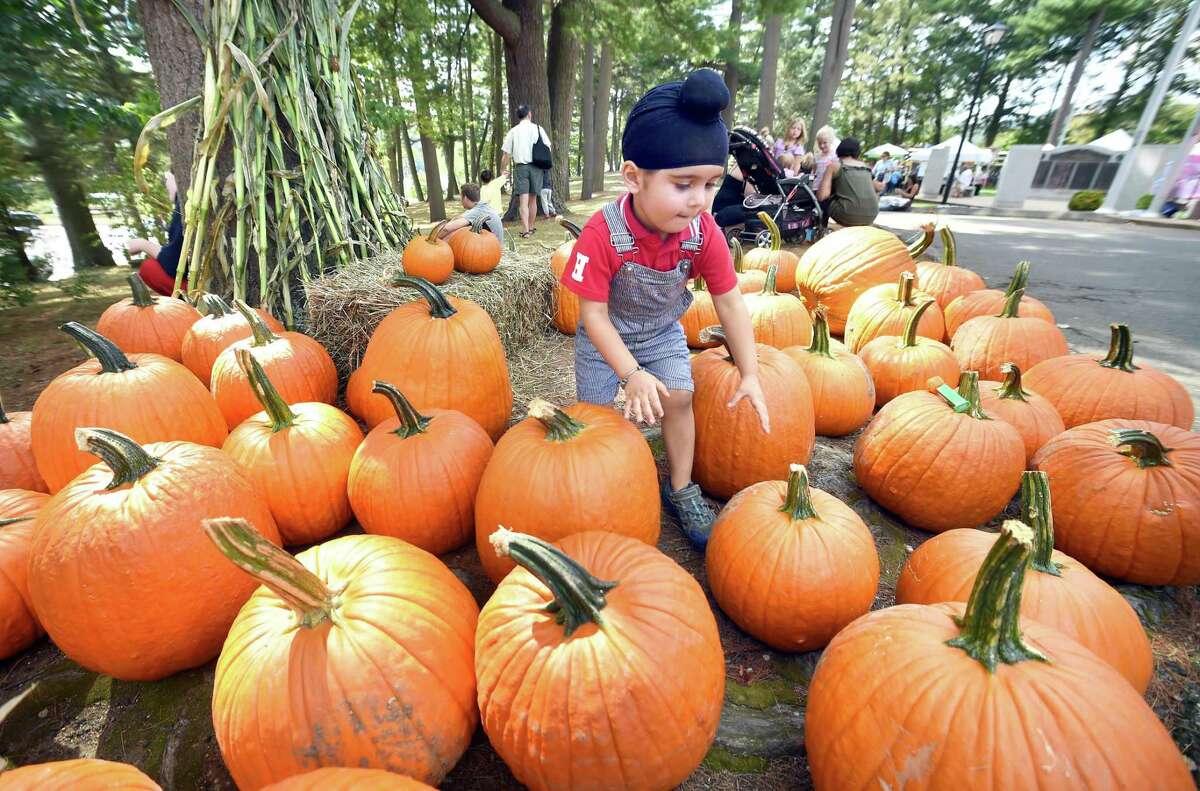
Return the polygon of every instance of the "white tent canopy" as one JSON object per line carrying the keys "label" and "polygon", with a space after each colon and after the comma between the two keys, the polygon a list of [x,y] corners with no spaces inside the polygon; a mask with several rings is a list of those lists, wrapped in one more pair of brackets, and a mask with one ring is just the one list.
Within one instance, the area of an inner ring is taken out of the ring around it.
{"label": "white tent canopy", "polygon": [[1120,153],[1128,151],[1132,147],[1133,139],[1128,133],[1121,129],[1119,129],[1094,140],[1087,144],[1088,147],[1102,148],[1113,152]]}
{"label": "white tent canopy", "polygon": [[865,152],[865,156],[872,158],[880,158],[884,152],[888,153],[893,157],[902,157],[908,154],[908,150],[899,146],[889,143],[885,143],[876,146]]}
{"label": "white tent canopy", "polygon": [[[971,162],[977,164],[986,164],[991,162],[993,158],[993,152],[989,149],[979,147],[967,141],[963,146],[959,162]],[[910,158],[918,162],[927,162],[933,149],[950,149],[951,157],[958,148],[960,137],[955,136],[934,146],[913,150],[910,154]]]}

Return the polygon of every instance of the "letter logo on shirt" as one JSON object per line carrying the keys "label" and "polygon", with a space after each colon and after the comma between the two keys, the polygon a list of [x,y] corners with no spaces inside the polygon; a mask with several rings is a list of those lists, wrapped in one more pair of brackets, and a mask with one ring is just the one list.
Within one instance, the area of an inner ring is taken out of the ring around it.
{"label": "letter logo on shirt", "polygon": [[572,278],[577,282],[583,282],[583,275],[586,264],[590,261],[589,257],[581,253],[577,253],[575,263],[572,274]]}

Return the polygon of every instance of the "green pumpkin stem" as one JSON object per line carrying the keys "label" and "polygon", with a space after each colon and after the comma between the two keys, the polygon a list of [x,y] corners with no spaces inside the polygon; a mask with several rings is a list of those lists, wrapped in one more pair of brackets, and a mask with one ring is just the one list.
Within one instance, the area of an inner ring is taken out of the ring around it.
{"label": "green pumpkin stem", "polygon": [[776,283],[777,282],[778,266],[775,264],[770,264],[767,269],[765,281],[761,294],[771,296],[778,295]]}
{"label": "green pumpkin stem", "polygon": [[69,335],[83,346],[85,350],[99,361],[102,373],[118,373],[131,370],[137,367],[135,363],[129,360],[117,345],[107,338],[82,324],[72,321],[60,325],[59,329]]}
{"label": "green pumpkin stem", "polygon": [[1018,318],[1020,303],[1024,295],[1024,289],[1018,289],[1006,295],[1005,303],[1001,312],[998,316],[1000,318]]}
{"label": "green pumpkin stem", "polygon": [[564,218],[560,218],[558,222],[560,226],[564,228],[568,233],[570,239],[577,239],[581,234],[582,230],[578,224]]}
{"label": "green pumpkin stem", "polygon": [[1116,448],[1127,448],[1127,450],[1119,450],[1120,453],[1134,460],[1139,468],[1144,468],[1164,466],[1174,466],[1167,455],[1174,449],[1164,447],[1156,435],[1148,431],[1137,429],[1117,429],[1109,432],[1109,441]]}
{"label": "green pumpkin stem", "polygon": [[917,346],[917,335],[919,324],[923,315],[937,300],[929,299],[922,302],[913,309],[906,321],[901,339],[900,348],[911,348]]}
{"label": "green pumpkin stem", "polygon": [[420,414],[407,398],[393,385],[385,381],[373,380],[372,385],[372,392],[386,396],[391,402],[399,421],[398,427],[392,432],[403,439],[425,432],[432,419]]}
{"label": "green pumpkin stem", "polygon": [[[977,419],[988,420],[991,419],[982,408],[980,402],[980,394],[978,384],[980,375],[975,371],[964,371],[960,375],[956,391],[957,395],[968,404],[962,411]],[[954,404],[950,399],[946,399],[953,408]]]}
{"label": "green pumpkin stem", "polygon": [[203,519],[202,524],[204,531],[220,552],[233,563],[269,589],[295,611],[300,627],[312,628],[332,619],[335,594],[318,576],[303,566],[296,558],[268,541],[245,520],[240,518]]}
{"label": "green pumpkin stem", "polygon": [[953,233],[948,226],[943,226],[940,230],[940,237],[942,241],[944,251],[942,264],[946,266],[957,266],[957,258],[956,241]]}
{"label": "green pumpkin stem", "polygon": [[707,291],[707,286],[704,278],[700,275],[696,275],[693,282],[692,290],[695,292],[700,292]]}
{"label": "green pumpkin stem", "polygon": [[469,226],[471,231],[477,234],[481,233],[483,228],[484,218],[482,215],[476,215],[469,220]]}
{"label": "green pumpkin stem", "polygon": [[1005,292],[1006,297],[1018,290],[1023,290],[1027,287],[1030,270],[1030,261],[1020,261],[1015,267],[1013,275]]}
{"label": "green pumpkin stem", "polygon": [[606,594],[618,585],[618,581],[602,581],[593,576],[579,563],[551,544],[535,537],[498,527],[489,539],[498,556],[507,557],[536,576],[550,589],[555,599],[544,609],[556,616],[556,622],[564,626],[565,636],[570,637],[578,627],[590,622],[603,626],[601,611],[607,605]]}
{"label": "green pumpkin stem", "polygon": [[208,293],[203,295],[199,298],[197,307],[203,316],[212,316],[217,318],[228,315],[232,315],[235,311],[223,298],[216,294]]}
{"label": "green pumpkin stem", "polygon": [[1056,576],[1061,576],[1058,564],[1053,562],[1054,536],[1048,474],[1040,471],[1025,471],[1022,477],[1020,492],[1022,520],[1034,530],[1034,543],[1031,565],[1034,570]]}
{"label": "green pumpkin stem", "polygon": [[439,240],[438,235],[441,230],[449,221],[448,218],[447,220],[443,220],[434,226],[426,237],[426,241],[431,244],[437,244]]}
{"label": "green pumpkin stem", "polygon": [[145,283],[137,273],[133,273],[126,278],[131,290],[132,302],[135,306],[143,308],[152,306],[155,302],[155,298]]}
{"label": "green pumpkin stem", "polygon": [[249,385],[257,400],[263,407],[271,421],[273,434],[294,425],[296,417],[290,406],[278,392],[260,364],[247,347],[236,348],[234,353],[239,366],[247,378]]}
{"label": "green pumpkin stem", "polygon": [[257,314],[244,300],[234,299],[234,306],[250,326],[253,339],[251,345],[255,347],[264,346],[278,339],[259,314]]}
{"label": "green pumpkin stem", "polygon": [[903,307],[913,307],[915,304],[913,297],[916,279],[914,274],[910,272],[902,272],[899,281],[897,289],[897,299]]}
{"label": "green pumpkin stem", "polygon": [[102,428],[77,428],[74,435],[78,450],[98,457],[113,471],[113,477],[105,489],[112,490],[126,484],[134,483],[156,468],[161,460],[152,456],[132,438],[114,430]]}
{"label": "green pumpkin stem", "polygon": [[1023,390],[1022,383],[1022,375],[1018,365],[1007,361],[1000,366],[1000,370],[1005,377],[1001,385],[996,390],[998,398],[1016,400],[1024,402],[1028,401],[1029,393]]}
{"label": "green pumpkin stem", "polygon": [[791,464],[789,468],[789,475],[785,502],[779,511],[789,514],[793,521],[816,518],[817,516],[811,501],[811,495],[808,475],[805,467],[800,464]]}
{"label": "green pumpkin stem", "polygon": [[0,518],[0,528],[4,528],[19,523],[32,520],[34,516],[30,515],[28,516],[5,518]]}
{"label": "green pumpkin stem", "polygon": [[434,284],[423,278],[404,275],[397,275],[393,281],[393,285],[414,288],[418,290],[422,296],[429,304],[431,317],[441,319],[447,319],[455,315],[457,311],[449,302],[445,296]]}
{"label": "green pumpkin stem", "polygon": [[1034,530],[1018,520],[1005,520],[1000,535],[980,567],[963,617],[955,619],[961,628],[959,636],[947,641],[947,645],[961,649],[993,673],[999,663],[1014,664],[1028,660],[1046,661],[1046,656],[1024,643],[1020,628],[1020,606],[1024,579],[1033,552]]}
{"label": "green pumpkin stem", "polygon": [[771,238],[770,250],[777,253],[781,248],[781,234],[777,225],[771,216],[765,212],[759,212],[756,217],[766,226]]}
{"label": "green pumpkin stem", "polygon": [[543,399],[536,398],[528,404],[527,413],[541,422],[547,430],[546,438],[551,441],[558,442],[566,441],[575,438],[587,425],[572,417],[551,403]]}
{"label": "green pumpkin stem", "polygon": [[706,344],[715,343],[719,344],[725,347],[727,353],[725,359],[728,362],[733,363],[734,362],[724,329],[721,325],[711,325],[711,326],[701,329],[698,335],[701,342]]}
{"label": "green pumpkin stem", "polygon": [[734,237],[730,242],[730,246],[732,250],[733,264],[736,273],[740,274],[744,272],[744,250],[738,238]]}
{"label": "green pumpkin stem", "polygon": [[920,232],[906,243],[907,249],[911,257],[915,260],[929,248],[934,240],[935,232],[935,227],[931,222],[923,225]]}
{"label": "green pumpkin stem", "polygon": [[831,350],[830,336],[826,306],[820,304],[813,312],[813,336],[807,351],[811,354],[823,356],[831,359],[835,357]]}
{"label": "green pumpkin stem", "polygon": [[1106,357],[1098,362],[1101,366],[1132,373],[1140,368],[1133,363],[1133,343],[1130,328],[1124,324],[1110,324],[1110,345]]}

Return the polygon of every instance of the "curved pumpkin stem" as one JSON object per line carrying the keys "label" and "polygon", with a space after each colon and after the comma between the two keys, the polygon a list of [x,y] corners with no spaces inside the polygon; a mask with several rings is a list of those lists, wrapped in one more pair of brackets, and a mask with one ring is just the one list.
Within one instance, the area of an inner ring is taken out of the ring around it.
{"label": "curved pumpkin stem", "polygon": [[234,299],[234,306],[250,326],[253,339],[251,345],[255,347],[263,346],[279,339],[255,311],[243,300]]}
{"label": "curved pumpkin stem", "polygon": [[499,556],[509,558],[538,577],[552,592],[554,599],[545,610],[556,615],[556,622],[563,625],[566,637],[570,637],[577,628],[589,622],[603,625],[601,612],[607,604],[606,593],[618,585],[618,581],[602,581],[590,574],[583,566],[556,547],[538,538],[499,527],[488,539]]}
{"label": "curved pumpkin stem", "polygon": [[584,423],[572,417],[551,403],[543,399],[536,398],[528,404],[527,411],[528,415],[540,421],[547,430],[546,439],[555,442],[563,442],[574,438],[586,427]]}
{"label": "curved pumpkin stem", "polygon": [[104,428],[76,428],[74,436],[79,450],[99,457],[112,471],[114,476],[104,489],[109,490],[138,481],[156,467],[161,460],[152,456],[133,439],[119,432]]}
{"label": "curved pumpkin stem", "polygon": [[1014,273],[1005,292],[1006,297],[1010,295],[1017,290],[1023,290],[1027,287],[1030,270],[1030,262],[1026,260],[1018,262],[1014,270]]}
{"label": "curved pumpkin stem", "polygon": [[1133,362],[1133,341],[1129,325],[1121,324],[1110,324],[1110,345],[1106,357],[1099,361],[1099,365],[1109,368],[1129,372],[1140,370]]}
{"label": "curved pumpkin stem", "polygon": [[781,234],[777,225],[770,215],[765,212],[758,212],[757,217],[766,227],[771,237],[770,251],[777,252],[781,249]]}
{"label": "curved pumpkin stem", "polygon": [[1110,432],[1109,441],[1116,448],[1128,447],[1128,450],[1119,450],[1120,453],[1134,460],[1139,468],[1143,468],[1163,466],[1174,466],[1167,455],[1173,450],[1162,445],[1161,441],[1152,432],[1136,429],[1118,429]]}
{"label": "curved pumpkin stem", "polygon": [[200,297],[197,304],[197,308],[203,316],[207,316],[220,317],[233,314],[234,310],[231,307],[223,298],[216,294],[206,293]]}
{"label": "curved pumpkin stem", "polygon": [[483,216],[477,215],[469,220],[469,226],[472,232],[478,234],[482,232],[484,220]]}
{"label": "curved pumpkin stem", "polygon": [[725,347],[727,353],[724,359],[728,362],[733,363],[732,351],[729,347],[724,329],[721,325],[713,325],[701,329],[698,334],[699,340],[704,344],[714,343],[719,344]]}
{"label": "curved pumpkin stem", "polygon": [[930,247],[934,239],[935,233],[935,225],[932,223],[927,223],[921,226],[921,231],[906,243],[907,249],[911,257],[915,260]]}
{"label": "curved pumpkin stem", "polygon": [[133,273],[126,279],[130,286],[132,297],[132,303],[138,307],[151,307],[155,302],[155,297],[137,273]]}
{"label": "curved pumpkin stem", "polygon": [[946,266],[957,266],[957,258],[956,241],[953,233],[948,226],[943,226],[940,230],[940,237],[943,244],[944,252],[942,264]]}
{"label": "curved pumpkin stem", "polygon": [[1034,544],[1031,565],[1034,570],[1056,576],[1061,576],[1059,565],[1053,562],[1054,536],[1048,474],[1041,471],[1025,471],[1022,476],[1020,492],[1022,519],[1034,530]]}
{"label": "curved pumpkin stem", "polygon": [[978,385],[978,371],[965,371],[960,374],[957,389],[953,390],[944,384],[938,386],[937,391],[956,412],[965,413],[977,419],[990,420],[990,418],[982,408],[980,404],[980,395]]}
{"label": "curved pumpkin stem", "polygon": [[775,264],[770,264],[767,269],[766,276],[763,288],[761,292],[764,295],[771,296],[778,295],[776,283],[777,282],[778,266]]}
{"label": "curved pumpkin stem", "polygon": [[441,230],[450,220],[446,219],[436,224],[426,236],[426,241],[431,244],[436,244],[439,240],[438,235]]}
{"label": "curved pumpkin stem", "polygon": [[910,272],[902,272],[899,279],[897,290],[897,299],[903,307],[911,307],[915,306],[913,295],[916,279],[914,274]]}
{"label": "curved pumpkin stem", "polygon": [[917,332],[922,315],[937,301],[932,299],[928,299],[915,307],[910,314],[906,321],[900,343],[900,348],[911,348],[917,346]]}
{"label": "curved pumpkin stem", "polygon": [[0,518],[0,529],[16,524],[34,519],[33,515],[9,518]]}
{"label": "curved pumpkin stem", "polygon": [[707,291],[707,286],[703,276],[697,275],[694,279],[692,289],[695,292]]}
{"label": "curved pumpkin stem", "polygon": [[393,285],[415,288],[428,303],[430,308],[430,316],[434,318],[448,319],[458,312],[449,302],[443,293],[429,281],[423,278],[404,275],[397,275],[393,280]]}
{"label": "curved pumpkin stem", "polygon": [[564,228],[568,233],[570,239],[576,239],[581,235],[582,230],[578,224],[564,218],[560,218],[558,222],[560,226]]}
{"label": "curved pumpkin stem", "polygon": [[1018,520],[1005,520],[1000,535],[980,567],[963,618],[956,619],[961,628],[959,636],[947,641],[947,645],[961,649],[994,673],[998,663],[1013,664],[1028,660],[1047,661],[1045,656],[1024,643],[1020,628],[1019,615],[1023,584],[1033,550],[1034,530]]}
{"label": "curved pumpkin stem", "polygon": [[744,252],[743,247],[739,239],[735,236],[729,243],[731,248],[735,272],[740,274],[744,272]]}
{"label": "curved pumpkin stem", "polygon": [[235,357],[240,368],[247,378],[249,385],[257,400],[263,407],[271,421],[273,434],[294,425],[296,417],[290,406],[278,392],[260,364],[248,348],[241,347],[234,350]]}
{"label": "curved pumpkin stem", "polygon": [[817,514],[812,506],[808,474],[805,467],[800,464],[791,464],[789,468],[789,476],[785,502],[779,511],[789,514],[793,521],[817,518]]}
{"label": "curved pumpkin stem", "polygon": [[1020,303],[1024,295],[1024,288],[1014,290],[1006,295],[1005,303],[1001,313],[996,317],[1003,318],[1018,318]]}
{"label": "curved pumpkin stem", "polygon": [[134,369],[138,366],[129,359],[119,347],[109,339],[80,323],[72,321],[60,325],[59,329],[69,335],[82,345],[86,351],[94,357],[101,364],[101,373],[118,373]]}
{"label": "curved pumpkin stem", "polygon": [[831,359],[835,357],[831,350],[830,337],[827,315],[828,311],[826,306],[818,305],[813,312],[813,336],[807,351],[812,354],[823,356]]}
{"label": "curved pumpkin stem", "polygon": [[1028,401],[1029,393],[1023,390],[1022,383],[1022,374],[1017,364],[1006,362],[999,367],[1005,377],[1000,387],[996,388],[998,398],[1016,400],[1024,402]]}
{"label": "curved pumpkin stem", "polygon": [[334,594],[323,581],[286,551],[270,543],[245,520],[240,518],[203,519],[203,529],[220,552],[236,565],[281,598],[297,614],[299,625],[305,628],[313,628],[326,621],[332,620]]}
{"label": "curved pumpkin stem", "polygon": [[425,432],[432,419],[420,414],[406,397],[392,384],[378,380],[372,380],[372,392],[386,396],[391,402],[399,420],[399,426],[392,432],[403,439]]}

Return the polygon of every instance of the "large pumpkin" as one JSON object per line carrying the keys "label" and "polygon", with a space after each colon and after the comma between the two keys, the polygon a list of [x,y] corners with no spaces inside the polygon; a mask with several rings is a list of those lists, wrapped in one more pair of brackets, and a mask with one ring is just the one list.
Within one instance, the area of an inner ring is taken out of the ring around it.
{"label": "large pumpkin", "polygon": [[822,654],[809,687],[805,720],[805,745],[815,789],[917,788],[944,789],[1151,789],[1171,791],[1195,788],[1188,767],[1167,730],[1128,681],[1095,654],[1055,628],[1020,617],[1023,582],[1033,549],[1033,529],[1016,520],[1007,522],[981,567],[968,604],[902,605],[868,613],[838,634]]}
{"label": "large pumpkin", "polygon": [[422,298],[394,309],[374,331],[360,366],[350,377],[346,390],[346,400],[351,412],[372,427],[395,414],[387,398],[373,393],[373,381],[389,381],[408,396],[416,408],[457,410],[478,421],[494,440],[504,432],[512,410],[512,393],[504,351],[494,323],[484,310],[469,300],[444,296],[436,287],[421,279],[398,277],[396,284],[417,289]]}
{"label": "large pumpkin", "polygon": [[1001,367],[1008,362],[1027,369],[1046,359],[1067,355],[1069,351],[1065,336],[1057,326],[1042,319],[1018,316],[1017,309],[1023,291],[1019,289],[1008,297],[1004,307],[997,316],[979,316],[960,325],[950,345],[963,369],[977,370],[984,379],[997,380],[1003,377]]}
{"label": "large pumpkin", "polygon": [[796,290],[796,272],[799,260],[795,253],[781,249],[781,235],[778,227],[772,218],[766,212],[759,212],[757,217],[765,225],[770,238],[770,246],[756,247],[744,253],[743,268],[757,270],[767,273],[771,266],[777,267],[776,285],[779,291],[785,294]]}
{"label": "large pumpkin", "polygon": [[[1028,261],[1022,261],[1017,264],[1007,289],[1003,291],[996,289],[984,289],[968,292],[956,298],[945,306],[944,313],[947,340],[953,339],[961,326],[968,321],[979,316],[996,316],[1004,309],[1009,297],[1017,291],[1027,289],[1030,265]],[[1039,318],[1054,325],[1055,319],[1049,308],[1033,297],[1023,294],[1020,299],[1017,315],[1024,318]]]}
{"label": "large pumpkin", "polygon": [[201,318],[200,313],[186,301],[152,294],[138,274],[134,273],[127,278],[133,294],[106,308],[97,321],[96,330],[111,340],[127,353],[152,353],[159,354],[181,362],[183,339],[194,323]]}
{"label": "large pumpkin", "polygon": [[17,489],[0,489],[0,580],[3,584],[0,588],[0,659],[5,659],[25,649],[44,633],[33,611],[28,586],[28,561],[36,514],[50,497],[46,493]]}
{"label": "large pumpkin", "polygon": [[[761,291],[743,297],[752,325],[755,341],[778,349],[808,344],[812,338],[812,321],[802,299],[791,293],[779,293],[776,287],[778,271],[772,263],[768,268],[766,281]],[[709,324],[719,323],[714,321]]]}
{"label": "large pumpkin", "polygon": [[973,271],[958,265],[956,244],[953,233],[948,226],[942,226],[939,232],[943,245],[943,258],[941,262],[924,260],[917,262],[917,277],[922,291],[936,299],[940,310],[945,310],[950,303],[958,297],[973,291],[986,289],[986,284],[982,277]]}
{"label": "large pumpkin", "polygon": [[[1054,532],[1049,487],[1045,472],[1025,472],[1021,484],[1022,518],[1034,531],[1032,562],[1023,587],[1021,615],[1057,629],[1086,647],[1121,673],[1141,694],[1145,692],[1153,671],[1153,657],[1149,640],[1136,613],[1122,595],[1072,557],[1054,549]],[[951,601],[968,601],[980,567],[995,541],[995,534],[975,529],[958,529],[943,533],[922,544],[908,559],[897,582],[896,601],[900,604],[932,604]]]}
{"label": "large pumpkin", "polygon": [[987,413],[1014,426],[1021,435],[1025,445],[1027,467],[1036,452],[1049,440],[1065,430],[1065,425],[1054,406],[1044,396],[1023,389],[1021,369],[1012,363],[1005,363],[999,367],[1004,377],[1002,382],[980,381],[981,405]]}
{"label": "large pumpkin", "polygon": [[726,668],[716,623],[703,591],[691,575],[656,549],[624,536],[592,531],[564,537],[557,547],[533,537],[502,530],[492,535],[491,545],[523,566],[505,578],[481,612],[476,637],[475,662],[481,720],[489,741],[520,782],[535,791],[631,788],[666,791],[680,784],[697,768],[715,737],[723,701]]}
{"label": "large pumpkin", "polygon": [[[910,315],[920,303],[932,301],[932,296],[915,288],[916,278],[911,272],[902,272],[897,284],[883,284],[866,289],[855,301],[846,320],[844,339],[850,351],[857,353],[868,343],[876,338],[886,336],[901,336]],[[934,340],[940,340],[944,334],[944,325],[940,309],[935,304],[922,312],[916,331],[918,335]]]}
{"label": "large pumpkin", "polygon": [[0,791],[114,791],[161,791],[161,787],[137,768],[127,764],[91,758],[74,759],[29,765],[5,771],[0,775]]}
{"label": "large pumpkin", "polygon": [[14,488],[45,492],[48,488],[38,469],[31,445],[31,412],[6,412],[0,399],[0,489]]}
{"label": "large pumpkin", "polygon": [[760,292],[764,286],[766,281],[766,271],[758,269],[747,269],[745,265],[745,253],[739,239],[735,236],[729,242],[731,249],[735,272],[737,278],[739,291],[744,294]]}
{"label": "large pumpkin", "polygon": [[764,433],[757,412],[746,398],[730,409],[729,404],[740,383],[740,374],[729,350],[724,346],[708,350],[692,357],[691,363],[695,389],[693,408],[695,420],[695,441],[694,480],[711,495],[725,500],[755,482],[785,479],[791,463],[808,463],[815,440],[815,424],[812,394],[804,371],[787,355],[769,346],[756,344],[759,378],[771,423],[770,434]]}
{"label": "large pumpkin", "polygon": [[904,393],[927,390],[927,380],[936,377],[949,382],[957,381],[961,369],[951,349],[938,340],[917,336],[918,323],[925,311],[936,310],[936,302],[928,297],[924,302],[909,312],[901,336],[886,335],[874,338],[860,349],[858,355],[870,373],[875,389],[875,404],[881,407]]}
{"label": "large pumpkin", "polygon": [[441,284],[447,281],[455,269],[455,259],[453,250],[447,241],[437,238],[446,221],[435,224],[427,236],[414,235],[405,247],[402,256],[402,262],[405,273],[412,277],[419,277],[435,284]]}
{"label": "large pumpkin", "polygon": [[719,320],[711,293],[707,290],[707,285],[702,276],[696,276],[689,286],[693,298],[690,304],[680,319],[687,341],[688,348],[697,349],[710,348],[717,342],[713,341],[704,342],[700,340],[700,332],[707,327],[719,324]]}
{"label": "large pumpkin", "polygon": [[811,488],[803,465],[792,465],[788,480],[759,482],[735,495],[722,510],[713,527],[705,558],[709,585],[719,606],[743,631],[781,651],[810,651],[823,647],[838,631],[870,609],[879,583],[879,562],[872,535],[862,519],[848,506],[826,492]]}
{"label": "large pumpkin", "polygon": [[1134,343],[1128,325],[1112,324],[1109,350],[1104,357],[1082,354],[1058,357],[1043,361],[1025,371],[1025,382],[1052,403],[1068,428],[1113,417],[1162,422],[1184,429],[1191,429],[1195,416],[1193,402],[1187,390],[1173,377],[1150,366],[1133,362]]}
{"label": "large pumpkin", "polygon": [[486,574],[498,583],[515,565],[491,550],[490,537],[501,525],[551,541],[586,530],[612,531],[655,545],[660,531],[661,506],[657,471],[651,450],[636,427],[611,408],[582,402],[560,409],[541,399],[535,399],[528,407],[529,416],[509,430],[498,442],[481,480],[475,502],[475,541]]}
{"label": "large pumpkin", "polygon": [[568,238],[551,253],[550,267],[555,281],[553,297],[554,303],[554,322],[559,331],[572,336],[576,333],[580,318],[578,296],[561,284],[561,279],[570,260],[575,242],[581,232],[579,226],[567,220],[560,218],[559,223],[568,232]]}
{"label": "large pumpkin", "polygon": [[868,226],[840,229],[823,237],[804,252],[797,270],[797,282],[800,294],[811,309],[823,304],[828,307],[831,332],[839,335],[844,332],[849,311],[859,295],[872,286],[897,282],[901,272],[916,272],[913,259],[904,243],[891,232]]}
{"label": "large pumpkin", "polygon": [[1048,442],[1031,460],[1034,468],[1048,473],[1052,493],[1057,546],[1096,572],[1121,579],[1148,585],[1192,585],[1200,583],[1200,518],[1200,435],[1162,423],[1114,418],[1071,428]]}
{"label": "large pumpkin", "polygon": [[269,509],[234,461],[217,449],[184,442],[151,443],[143,447],[125,435],[107,429],[87,428],[78,430],[79,445],[104,460],[84,472],[45,504],[38,520],[29,560],[29,586],[37,618],[63,653],[86,668],[127,680],[155,680],[207,662],[216,655],[234,617],[253,589],[254,584],[229,566],[202,534],[200,519],[231,514],[252,519],[272,542],[281,540]]}
{"label": "large pumpkin", "polygon": [[477,422],[457,411],[435,409],[421,415],[400,391],[385,382],[375,382],[374,391],[390,399],[396,416],[375,426],[354,454],[348,481],[349,500],[359,523],[367,533],[398,537],[434,554],[442,554],[466,544],[473,536],[475,496],[494,448],[491,439]]}
{"label": "large pumpkin", "polygon": [[120,431],[141,443],[172,440],[182,440],[220,448],[228,433],[217,404],[199,381],[183,365],[156,354],[124,354],[114,343],[79,323],[69,322],[59,327],[85,347],[93,357],[58,376],[41,392],[32,410],[31,437],[32,451],[39,470],[51,492],[56,492],[96,462],[92,456],[77,447],[75,432],[80,427],[99,426]]}
{"label": "large pumpkin", "polygon": [[318,341],[300,333],[287,331],[276,334],[240,299],[235,305],[252,328],[252,337],[235,342],[219,355],[212,367],[211,391],[231,430],[261,410],[261,405],[236,355],[238,349],[247,349],[270,377],[281,397],[289,404],[316,402],[331,404],[337,400],[338,381],[336,368],[329,354]]}
{"label": "large pumpkin", "polygon": [[1024,445],[1018,432],[1005,422],[991,419],[979,406],[978,373],[969,370],[961,375],[956,393],[943,384],[948,393],[912,392],[897,397],[879,411],[855,444],[853,458],[854,472],[859,483],[872,499],[901,517],[907,524],[934,532],[980,525],[998,514],[1017,491],[1025,465]]}
{"label": "large pumpkin", "polygon": [[436,785],[451,770],[469,744],[477,722],[472,644],[479,610],[468,590],[445,565],[428,553],[398,539],[382,536],[348,535],[311,548],[294,558],[266,541],[243,519],[214,519],[203,523],[213,542],[251,582],[262,583],[237,615],[217,661],[212,702],[213,727],[222,756],[240,790],[256,789],[326,765],[383,769]]}
{"label": "large pumpkin", "polygon": [[240,464],[271,511],[285,544],[308,544],[327,538],[350,522],[351,510],[347,492],[347,480],[353,457],[364,437],[356,422],[337,408],[321,402],[305,402],[289,405],[279,393],[259,362],[247,348],[235,347],[236,359],[263,409],[233,429],[223,446],[222,450]]}
{"label": "large pumpkin", "polygon": [[434,791],[433,787],[409,777],[377,769],[334,767],[328,767],[293,776],[264,788],[263,791]]}
{"label": "large pumpkin", "polygon": [[875,388],[871,374],[860,358],[849,352],[843,344],[830,338],[827,319],[827,309],[823,306],[814,311],[812,341],[808,347],[794,346],[781,350],[800,366],[804,373],[812,394],[814,413],[814,425],[816,433],[823,436],[842,436],[858,429],[870,419],[875,407]]}
{"label": "large pumpkin", "polygon": [[[197,306],[203,317],[195,322],[184,336],[181,347],[181,361],[199,378],[206,388],[210,387],[212,367],[220,353],[235,342],[252,336],[252,328],[243,316],[232,308],[217,294],[203,294],[197,302]],[[261,308],[254,308],[256,312],[273,332],[281,332],[285,329],[275,318]]]}
{"label": "large pumpkin", "polygon": [[454,257],[454,267],[459,271],[471,274],[482,274],[492,271],[499,265],[503,251],[500,241],[491,231],[483,228],[483,217],[477,217],[470,221],[470,227],[460,229],[450,236],[448,241]]}

